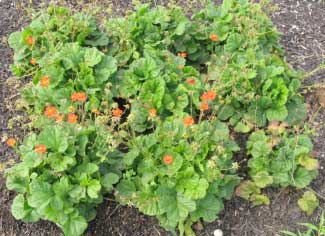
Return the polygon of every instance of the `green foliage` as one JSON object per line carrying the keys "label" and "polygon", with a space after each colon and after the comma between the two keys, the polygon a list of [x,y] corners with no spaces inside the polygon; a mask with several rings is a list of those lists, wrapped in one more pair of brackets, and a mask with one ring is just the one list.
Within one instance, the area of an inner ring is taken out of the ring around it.
{"label": "green foliage", "polygon": [[[32,134],[26,138],[24,142],[19,149],[22,161],[6,171],[8,189],[20,192],[13,201],[12,210],[14,217],[31,223],[41,219],[51,220],[63,228],[65,235],[81,235],[87,226],[87,221],[92,220],[95,216],[95,207],[102,202],[104,194],[112,190],[112,184],[117,183],[121,175],[120,169],[120,165],[116,162],[113,153],[114,149],[110,147],[111,143],[106,140],[107,136],[111,136],[110,132],[96,130],[95,126],[85,127],[77,130],[73,127],[64,125],[58,127],[48,126],[38,135]],[[35,151],[35,147],[39,144],[44,144],[47,148],[47,152],[42,154]],[[105,159],[97,155],[101,148],[105,148],[107,152]],[[102,142],[102,147],[96,144]],[[85,156],[79,154],[85,151]]]}
{"label": "green foliage", "polygon": [[[317,176],[318,170],[318,160],[312,157],[311,158],[312,146],[311,141],[309,137],[303,134],[296,134],[289,130],[285,130],[284,123],[280,124],[277,122],[269,125],[267,132],[261,130],[252,133],[248,139],[247,144],[247,151],[252,157],[248,160],[249,174],[252,179],[252,183],[256,188],[261,189],[269,186],[282,187],[292,186],[300,189],[306,187]],[[242,189],[247,189],[246,185],[243,182],[239,188],[238,195],[248,199],[249,197],[242,193]],[[258,194],[260,191],[255,190]]]}
{"label": "green foliage", "polygon": [[[189,221],[196,221],[202,218],[208,221],[216,219],[217,215],[223,208],[223,199],[229,199],[234,188],[239,182],[232,164],[232,153],[238,149],[237,145],[229,139],[227,127],[222,125],[219,121],[213,122],[204,121],[199,124],[193,126],[189,129],[185,129],[181,121],[176,121],[166,122],[160,126],[150,135],[138,136],[130,140],[129,150],[132,154],[132,160],[126,159],[127,173],[138,173],[134,175],[128,175],[127,180],[117,185],[119,199],[121,203],[132,203],[145,214],[158,216],[161,224],[164,228],[172,229],[177,226],[180,231],[185,227],[185,223]],[[173,162],[167,165],[163,160],[165,155],[173,156]],[[126,194],[132,185],[133,194]],[[208,205],[214,202],[218,205]],[[225,134],[220,136],[220,132]]]}
{"label": "green foliage", "polygon": [[17,219],[33,222],[43,219],[54,222],[61,227],[67,236],[81,236],[90,220],[95,217],[95,209],[102,202],[104,195],[113,192],[120,204],[132,204],[145,214],[157,217],[164,228],[180,235],[193,235],[192,224],[200,220],[213,221],[223,209],[224,200],[230,199],[240,180],[237,174],[238,164],[233,159],[233,154],[240,149],[233,139],[235,133],[247,133],[249,137],[247,143],[248,166],[250,180],[243,181],[235,193],[257,205],[270,203],[269,198],[262,193],[262,189],[271,186],[304,188],[317,176],[318,161],[311,157],[312,146],[309,136],[292,128],[303,124],[306,114],[303,98],[299,93],[300,74],[289,67],[285,61],[278,41],[279,36],[271,21],[261,9],[261,5],[242,0],[231,0],[219,5],[209,4],[190,18],[186,16],[180,7],[167,8],[160,6],[152,9],[148,4],[136,6],[136,10],[124,18],[110,18],[101,30],[92,17],[81,13],[73,15],[65,8],[51,7],[46,11],[40,12],[26,28],[9,36],[9,44],[15,50],[12,72],[19,77],[31,77],[31,82],[21,89],[26,110],[31,119],[31,133],[18,149],[22,160],[7,171],[7,188],[18,193],[12,204],[12,213]]}

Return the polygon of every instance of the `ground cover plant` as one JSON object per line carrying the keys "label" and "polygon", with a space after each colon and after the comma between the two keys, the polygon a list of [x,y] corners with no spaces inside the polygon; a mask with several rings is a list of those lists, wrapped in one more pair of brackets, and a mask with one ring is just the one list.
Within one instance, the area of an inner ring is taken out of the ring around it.
{"label": "ground cover plant", "polygon": [[[92,17],[84,14],[71,14],[66,8],[50,7],[47,11],[39,13],[27,28],[10,36],[9,44],[15,51],[14,64],[11,71],[18,77],[29,77],[32,81],[22,89],[24,106],[31,119],[31,135],[18,145],[14,139],[8,139],[7,145],[17,148],[22,160],[7,171],[7,187],[19,193],[12,204],[13,215],[18,219],[32,222],[42,219],[53,221],[63,229],[65,235],[81,235],[95,215],[95,209],[107,194],[112,193],[121,204],[133,205],[145,214],[157,217],[164,228],[180,235],[193,235],[192,224],[200,220],[214,221],[222,209],[224,199],[229,199],[238,183],[236,194],[257,204],[269,204],[269,198],[261,192],[267,186],[293,186],[300,189],[306,187],[317,175],[318,161],[311,156],[312,146],[304,121],[306,113],[303,97],[299,93],[301,75],[286,64],[278,41],[279,36],[271,21],[261,9],[261,5],[243,1],[226,1],[220,6],[211,4],[189,18],[178,8],[151,7],[140,4],[135,11],[126,17],[109,19],[104,29],[100,29]],[[250,180],[241,182],[237,174],[239,164],[233,160],[233,155],[239,149],[232,136],[239,133],[249,133],[247,144]],[[300,205],[309,206],[310,197],[306,196]]]}

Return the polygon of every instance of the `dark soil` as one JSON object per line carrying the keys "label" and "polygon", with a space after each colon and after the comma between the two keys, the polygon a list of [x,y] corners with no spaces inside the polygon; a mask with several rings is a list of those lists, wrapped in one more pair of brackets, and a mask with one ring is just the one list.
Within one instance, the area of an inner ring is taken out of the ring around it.
{"label": "dark soil", "polygon": [[[320,209],[311,217],[307,217],[297,206],[297,200],[303,193],[290,189],[276,190],[269,189],[268,193],[271,197],[271,206],[253,207],[246,201],[236,198],[226,203],[225,209],[220,216],[220,220],[204,225],[204,229],[198,232],[198,236],[212,236],[215,229],[219,228],[223,230],[225,236],[273,236],[280,235],[279,231],[284,229],[295,230],[297,222],[316,222],[320,214]],[[279,9],[271,15],[274,22],[283,34],[281,42],[286,52],[287,60],[294,68],[306,71],[311,71],[319,65],[325,57],[325,3],[320,1],[275,0],[274,4]],[[24,136],[23,130],[23,117],[12,110],[14,102],[18,97],[19,84],[13,85],[9,67],[12,62],[12,53],[6,42],[9,34],[19,29],[24,25],[26,12],[22,10],[23,1],[0,0],[0,131],[0,138],[4,141],[7,135],[20,137]],[[135,209],[118,205],[109,199],[99,207],[97,218],[90,225],[86,235],[91,236],[158,236],[169,235],[161,229],[155,219],[141,214]],[[10,213],[10,205],[14,194],[6,190],[4,179],[0,174],[0,236],[56,236],[61,234],[60,230],[52,223],[42,221],[34,224],[27,224],[15,220]],[[317,128],[318,135],[314,138],[315,152],[321,164],[320,174],[311,187],[320,195],[325,196],[325,172],[322,168],[325,164],[325,131],[324,127],[325,109],[321,109],[317,117],[313,123]],[[7,149],[2,141],[0,145],[0,173],[4,167],[4,163],[8,166],[17,159],[11,150]],[[113,0],[112,4],[115,14],[122,14],[131,6],[130,1],[121,1]],[[318,73],[305,80],[306,86],[325,82],[324,73]],[[317,104],[313,91],[306,93],[306,100],[310,105],[311,112],[317,109]],[[66,3],[76,5],[77,1],[66,1]],[[324,200],[320,199],[321,207],[325,207]],[[181,4],[188,4],[192,1],[182,1]],[[34,8],[41,3],[34,3]],[[8,124],[14,129],[8,129]],[[102,1],[108,6],[107,1]],[[95,0],[90,2],[99,3]]]}

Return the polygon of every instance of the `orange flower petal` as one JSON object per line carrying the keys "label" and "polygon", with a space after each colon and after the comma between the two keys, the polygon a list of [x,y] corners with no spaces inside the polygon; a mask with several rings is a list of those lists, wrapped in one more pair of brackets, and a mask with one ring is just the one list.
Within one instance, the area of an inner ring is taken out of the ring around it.
{"label": "orange flower petal", "polygon": [[163,162],[167,165],[169,165],[173,163],[173,157],[170,155],[165,155],[163,158]]}
{"label": "orange flower petal", "polygon": [[16,140],[14,138],[10,138],[6,140],[6,143],[8,147],[12,147],[16,145]]}
{"label": "orange flower petal", "polygon": [[45,145],[41,144],[37,144],[35,149],[36,153],[41,154],[42,154],[46,153],[47,149]]}
{"label": "orange flower petal", "polygon": [[183,124],[186,126],[190,126],[194,124],[194,120],[193,117],[189,116],[188,116],[184,118],[183,119]]}

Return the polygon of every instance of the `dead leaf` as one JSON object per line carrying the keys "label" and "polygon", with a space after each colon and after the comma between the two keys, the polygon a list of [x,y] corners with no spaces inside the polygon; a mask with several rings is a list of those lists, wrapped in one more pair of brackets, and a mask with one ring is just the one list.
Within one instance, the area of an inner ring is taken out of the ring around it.
{"label": "dead leaf", "polygon": [[320,105],[323,107],[325,107],[325,87],[320,87],[322,88],[317,88],[316,91],[316,96]]}

